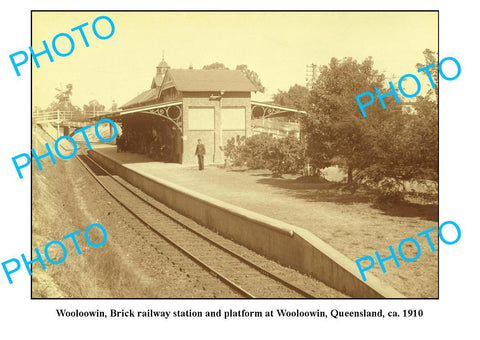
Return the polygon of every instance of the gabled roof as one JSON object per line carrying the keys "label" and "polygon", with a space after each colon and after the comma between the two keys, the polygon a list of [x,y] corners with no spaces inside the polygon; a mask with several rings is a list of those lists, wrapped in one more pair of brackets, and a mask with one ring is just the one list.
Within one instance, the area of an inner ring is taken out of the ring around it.
{"label": "gabled roof", "polygon": [[173,81],[175,87],[178,91],[189,92],[225,91],[226,92],[246,92],[257,91],[257,89],[254,85],[241,71],[235,70],[204,70],[182,69],[171,69],[167,71],[167,73]]}
{"label": "gabled roof", "polygon": [[161,74],[156,74],[155,77],[153,77],[151,85],[151,88],[160,87],[162,84],[163,78]]}
{"label": "gabled roof", "polygon": [[143,92],[138,95],[120,107],[120,109],[122,109],[130,107],[142,105],[151,101],[154,101],[158,96],[158,90],[157,88],[153,88]]}
{"label": "gabled roof", "polygon": [[214,91],[237,92],[245,92],[258,91],[255,86],[241,71],[235,70],[204,70],[182,69],[169,69],[162,80],[161,75],[156,75],[152,81],[152,88],[141,93],[120,107],[122,109],[134,107],[148,104],[160,98],[160,91],[173,87],[178,91],[189,92],[205,92]]}

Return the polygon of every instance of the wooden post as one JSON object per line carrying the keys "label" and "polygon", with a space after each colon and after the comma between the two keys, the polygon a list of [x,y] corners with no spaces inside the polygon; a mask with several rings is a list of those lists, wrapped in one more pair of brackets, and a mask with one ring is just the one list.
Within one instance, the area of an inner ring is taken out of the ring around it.
{"label": "wooden post", "polygon": [[60,120],[60,110],[57,110],[57,138],[59,138],[60,134],[59,130]]}

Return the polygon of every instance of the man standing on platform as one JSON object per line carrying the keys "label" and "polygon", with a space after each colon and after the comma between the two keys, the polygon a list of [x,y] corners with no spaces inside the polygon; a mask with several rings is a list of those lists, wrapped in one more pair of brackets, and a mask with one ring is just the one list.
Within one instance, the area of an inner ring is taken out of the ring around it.
{"label": "man standing on platform", "polygon": [[202,140],[200,139],[198,139],[198,143],[196,149],[195,154],[198,158],[199,171],[200,170],[204,170],[204,159],[205,153],[206,153],[204,144],[202,144]]}

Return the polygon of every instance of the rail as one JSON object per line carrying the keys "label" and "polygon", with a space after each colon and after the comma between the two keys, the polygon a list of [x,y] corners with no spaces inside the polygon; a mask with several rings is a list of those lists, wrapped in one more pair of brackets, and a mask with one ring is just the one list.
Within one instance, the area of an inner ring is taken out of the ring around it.
{"label": "rail", "polygon": [[115,195],[115,191],[109,188],[100,177],[107,177],[124,189],[130,194],[144,203],[155,211],[160,213],[182,228],[216,248],[241,262],[263,276],[271,280],[293,292],[301,297],[314,298],[316,297],[301,288],[283,279],[277,275],[263,268],[250,260],[213,240],[207,236],[189,226],[169,213],[157,207],[139,195],[122,183],[96,162],[87,156],[82,156],[100,170],[105,176],[97,176],[81,158],[77,157],[80,162],[102,187],[106,191],[127,210],[132,214],[144,225],[149,229],[185,254],[198,264],[217,277],[226,284],[244,296],[252,298],[256,296],[245,289],[201,259],[175,241],[170,236],[166,236],[166,233],[158,230],[130,207]]}

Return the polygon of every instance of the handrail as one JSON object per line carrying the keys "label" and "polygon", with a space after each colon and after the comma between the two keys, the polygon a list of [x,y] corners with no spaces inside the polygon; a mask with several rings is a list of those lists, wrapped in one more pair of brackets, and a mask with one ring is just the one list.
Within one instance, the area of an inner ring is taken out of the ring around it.
{"label": "handrail", "polygon": [[[32,112],[32,122],[36,123],[43,122],[68,121],[80,121],[78,116],[80,112],[76,111],[62,111],[58,110],[58,111],[34,112]],[[96,112],[84,111],[81,113],[84,119],[89,119],[102,116],[103,115],[110,114],[111,112],[104,111]]]}

